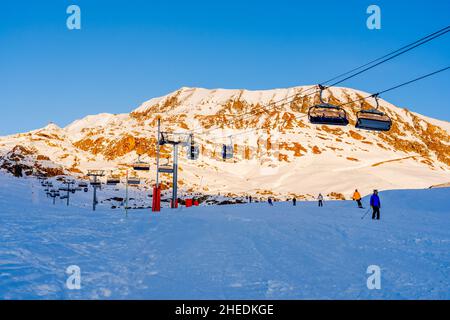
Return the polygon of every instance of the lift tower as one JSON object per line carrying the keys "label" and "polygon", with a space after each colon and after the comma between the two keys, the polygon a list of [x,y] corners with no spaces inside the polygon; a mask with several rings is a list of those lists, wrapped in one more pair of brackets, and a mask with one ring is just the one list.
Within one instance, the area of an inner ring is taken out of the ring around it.
{"label": "lift tower", "polygon": [[[159,174],[162,173],[172,174],[172,183],[173,187],[171,201],[171,208],[177,208],[178,201],[177,191],[178,193],[178,156],[179,146],[189,146],[190,148],[189,154],[192,154],[191,158],[194,160],[198,157],[198,146],[194,145],[193,137],[193,133],[178,133],[161,131],[161,120],[158,116],[158,123],[156,153],[156,163],[157,167],[156,174],[156,185],[153,192],[153,200],[152,211],[160,211],[160,187]],[[168,164],[160,165],[160,147],[164,145],[171,145],[173,149],[172,164]]]}
{"label": "lift tower", "polygon": [[176,208],[178,196],[177,197],[178,185],[178,146],[185,143],[184,139],[183,139],[181,134],[176,134],[167,132],[163,132],[159,131],[158,147],[167,144],[172,145],[173,150],[172,165],[160,165],[159,160],[159,153],[158,151],[157,168],[157,185],[159,188],[159,173],[165,173],[172,174],[172,183],[173,187],[172,191],[171,208]]}
{"label": "lift tower", "polygon": [[88,170],[88,174],[87,175],[92,179],[90,183],[93,188],[93,211],[97,210],[96,209],[96,206],[98,202],[97,199],[97,188],[101,187],[101,183],[98,179],[99,177],[103,177],[105,175],[105,171],[103,170]]}

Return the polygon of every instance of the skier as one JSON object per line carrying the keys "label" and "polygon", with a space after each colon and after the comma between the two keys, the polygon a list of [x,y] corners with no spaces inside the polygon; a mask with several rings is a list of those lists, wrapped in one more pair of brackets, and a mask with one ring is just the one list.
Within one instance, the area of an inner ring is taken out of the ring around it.
{"label": "skier", "polygon": [[353,195],[353,200],[357,202],[358,206],[358,208],[363,208],[362,205],[361,200],[361,196],[357,189],[355,189],[355,191]]}
{"label": "skier", "polygon": [[381,204],[380,199],[378,195],[378,191],[376,190],[375,189],[370,199],[370,204],[373,210],[372,219],[376,219],[379,220],[380,218],[380,212]]}
{"label": "skier", "polygon": [[292,201],[293,202],[293,206],[296,206],[296,202],[297,202],[296,198],[294,197]]}
{"label": "skier", "polygon": [[323,197],[321,193],[319,193],[319,195],[317,199],[318,199],[318,205],[319,207],[323,207]]}
{"label": "skier", "polygon": [[268,201],[269,205],[272,206],[273,206],[273,202],[271,198],[269,196]]}

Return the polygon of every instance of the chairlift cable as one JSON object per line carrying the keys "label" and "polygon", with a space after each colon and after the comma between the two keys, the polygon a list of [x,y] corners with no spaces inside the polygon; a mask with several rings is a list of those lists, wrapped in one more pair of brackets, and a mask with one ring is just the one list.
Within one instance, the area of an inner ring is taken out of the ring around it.
{"label": "chairlift cable", "polygon": [[[443,28],[424,37],[383,56],[337,76],[323,82],[319,85],[323,85],[327,83],[358,70],[360,71],[334,83],[325,87],[332,87],[376,67],[401,55],[447,33],[450,31],[450,26]],[[307,95],[299,96],[298,93],[268,104],[268,106],[273,105],[270,109],[274,109],[275,107],[279,107],[292,102],[292,100],[278,106],[276,104],[295,97],[304,98],[313,94],[317,93],[317,90]],[[254,116],[255,110],[236,116],[238,119],[232,121],[231,123],[238,121],[240,117],[249,114],[251,118]],[[215,128],[210,128],[206,131],[202,131],[202,134],[208,133],[212,131],[221,129],[217,127]],[[255,111],[257,112],[270,110],[269,109],[261,107]],[[203,129],[200,127],[193,129],[189,132],[193,132]],[[306,92],[316,87],[309,87],[305,92]],[[249,117],[241,119],[241,121],[250,118]]]}
{"label": "chairlift cable", "polygon": [[408,81],[392,87],[378,92],[362,98],[355,100],[343,103],[337,106],[341,107],[356,102],[362,101],[375,96],[379,96],[384,93],[391,91],[418,81],[434,75],[447,70],[450,69],[450,66],[446,67],[438,70],[424,75]]}
{"label": "chairlift cable", "polygon": [[341,74],[332,78],[321,83],[321,85],[325,85],[325,84],[338,79],[342,77],[352,73],[379,61],[388,57],[392,55],[410,47],[418,43],[436,35],[439,34],[444,31],[449,30],[450,26],[441,29],[422,38],[402,47],[385,55],[362,65],[347,72]]}
{"label": "chairlift cable", "polygon": [[439,32],[435,35],[414,45],[413,46],[406,49],[402,50],[394,55],[384,59],[380,61],[373,65],[369,66],[358,72],[334,83],[328,86],[332,87],[337,85],[358,75],[371,69],[376,67],[381,64],[391,60],[407,52],[424,44],[449,32],[450,32],[450,26],[449,26],[445,28],[444,28],[442,32]]}
{"label": "chairlift cable", "polygon": [[396,86],[382,91],[377,93],[377,95],[380,95],[387,92],[397,89],[401,87],[412,83],[426,78],[434,75],[447,70],[450,69],[450,66],[443,68],[434,72],[427,74],[417,78],[401,84]]}
{"label": "chairlift cable", "polygon": [[[364,97],[351,101],[350,101],[337,105],[337,107],[340,107],[357,102],[359,102],[375,96],[378,96],[382,94],[399,88],[434,75],[447,70],[450,69],[450,66],[443,68],[433,72],[427,74],[408,81],[392,87]],[[247,133],[249,133],[263,129],[258,127],[244,132],[241,132],[234,134],[231,135],[232,137]],[[307,115],[303,114],[299,116],[294,118],[296,120],[300,119],[307,116]],[[225,137],[230,137],[230,135],[226,135]]]}

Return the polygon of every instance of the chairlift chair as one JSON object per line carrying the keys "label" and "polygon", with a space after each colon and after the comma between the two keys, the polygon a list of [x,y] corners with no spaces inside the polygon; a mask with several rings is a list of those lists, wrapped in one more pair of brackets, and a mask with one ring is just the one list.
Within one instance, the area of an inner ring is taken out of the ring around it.
{"label": "chairlift chair", "polygon": [[120,183],[120,179],[118,178],[111,177],[107,178],[107,185],[112,185],[114,186]]}
{"label": "chairlift chair", "polygon": [[111,175],[107,177],[107,182],[106,180],[107,185],[112,185],[114,186],[120,183],[120,177],[116,175],[113,175],[111,171]]}
{"label": "chairlift chair", "polygon": [[140,156],[138,156],[138,161],[133,164],[132,166],[134,170],[139,171],[149,171],[150,169],[150,165],[147,163],[143,162],[140,160]]}
{"label": "chairlift chair", "polygon": [[170,164],[169,158],[167,158],[167,162],[165,164],[161,165],[159,165],[159,167],[158,171],[161,173],[173,173],[173,166],[171,165]]}
{"label": "chairlift chair", "polygon": [[392,125],[392,121],[390,117],[386,114],[378,110],[379,105],[378,100],[378,93],[371,96],[374,97],[376,102],[376,106],[375,109],[361,110],[357,112],[357,120],[355,126],[356,128],[361,129],[377,131],[389,131]]}
{"label": "chairlift chair", "polygon": [[92,181],[91,180],[90,185],[94,187],[99,187],[101,186],[101,182],[99,181]]}
{"label": "chairlift chair", "polygon": [[222,156],[223,160],[225,160],[233,158],[233,152],[234,154],[233,146],[233,142],[231,136],[230,137],[230,144],[223,144],[222,149]]}
{"label": "chairlift chair", "polygon": [[141,182],[139,177],[131,176],[133,177],[128,177],[127,183],[129,184],[127,185],[139,185],[140,183]]}
{"label": "chairlift chair", "polygon": [[199,156],[199,147],[194,142],[193,136],[191,133],[190,138],[190,144],[188,144],[187,151],[187,155],[189,160],[197,160]]}
{"label": "chairlift chair", "polygon": [[319,84],[320,93],[319,97],[321,103],[313,106],[309,108],[308,112],[308,116],[310,123],[314,124],[335,125],[340,125],[345,126],[349,123],[346,112],[343,108],[324,102],[322,96],[323,90],[327,88]]}

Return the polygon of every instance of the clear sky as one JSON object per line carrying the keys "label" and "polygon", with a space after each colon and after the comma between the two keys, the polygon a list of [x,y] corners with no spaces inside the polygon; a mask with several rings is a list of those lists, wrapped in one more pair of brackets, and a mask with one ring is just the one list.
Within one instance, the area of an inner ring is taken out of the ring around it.
{"label": "clear sky", "polygon": [[[44,126],[51,121],[63,126],[86,115],[104,112],[115,113],[129,112],[145,100],[171,92],[183,86],[260,89],[266,89],[315,84],[391,51],[450,24],[450,0],[398,0],[394,1],[338,0],[305,1],[297,0],[258,1],[232,0],[209,1],[147,0],[109,1],[97,0],[65,0],[28,1],[1,1],[0,9],[0,135],[26,131]],[[375,92],[440,68],[450,65],[450,32],[448,34],[358,77],[341,84],[369,92]],[[383,98],[398,105],[426,115],[450,121],[450,71],[386,94]],[[71,3],[81,7],[81,30],[68,30],[66,26],[66,9]],[[375,4],[381,7],[381,30],[369,30],[366,26],[367,6]]]}

